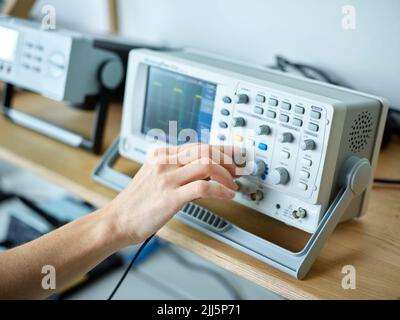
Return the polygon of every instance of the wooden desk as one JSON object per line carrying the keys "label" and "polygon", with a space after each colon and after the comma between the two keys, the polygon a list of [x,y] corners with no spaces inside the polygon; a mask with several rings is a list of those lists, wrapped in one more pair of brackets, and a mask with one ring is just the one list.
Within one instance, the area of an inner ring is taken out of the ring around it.
{"label": "wooden desk", "polygon": [[[363,219],[340,225],[326,244],[308,276],[304,281],[298,281],[275,269],[249,256],[204,235],[177,221],[172,221],[159,232],[159,237],[185,248],[230,271],[240,275],[280,295],[290,299],[400,299],[400,189],[395,187],[391,188],[375,187],[372,194],[369,212]],[[96,206],[103,206],[116,196],[114,192],[94,182],[91,178],[91,172],[101,158],[83,151],[74,149],[30,131],[19,127],[0,117],[0,158],[29,170],[61,186]],[[237,205],[230,203],[201,202],[207,207],[248,229],[271,240],[275,241],[293,250],[299,250],[306,240],[304,234]],[[83,128],[87,134],[90,132],[88,124],[92,119],[89,113],[63,108],[61,117],[60,107],[29,94],[18,94],[17,105],[29,105],[29,112],[45,115],[46,119],[68,124],[72,128]],[[382,153],[377,174],[378,177],[400,178],[400,139],[397,139],[390,147]],[[119,105],[113,105],[108,122],[106,136],[106,145],[110,144],[118,134],[121,110]],[[344,290],[341,286],[342,277],[341,270],[344,265],[354,265],[357,271],[357,290]],[[138,166],[124,161],[120,166],[131,171],[137,170]]]}

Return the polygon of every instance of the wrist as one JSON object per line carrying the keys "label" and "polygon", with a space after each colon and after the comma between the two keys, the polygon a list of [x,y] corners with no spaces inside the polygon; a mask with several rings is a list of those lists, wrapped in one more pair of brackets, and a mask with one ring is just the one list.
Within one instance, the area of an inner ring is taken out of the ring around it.
{"label": "wrist", "polygon": [[104,247],[109,249],[113,253],[120,250],[127,246],[127,241],[123,235],[116,216],[114,215],[111,206],[106,207],[98,210],[93,215],[96,221],[96,233],[99,235],[100,241]]}
{"label": "wrist", "polygon": [[99,219],[102,228],[107,230],[106,232],[109,236],[108,240],[110,245],[116,248],[116,251],[131,245],[135,245],[141,243],[141,240],[137,237],[128,233],[127,230],[128,228],[125,222],[121,220],[121,215],[118,210],[115,206],[113,202],[111,203],[97,212]]}

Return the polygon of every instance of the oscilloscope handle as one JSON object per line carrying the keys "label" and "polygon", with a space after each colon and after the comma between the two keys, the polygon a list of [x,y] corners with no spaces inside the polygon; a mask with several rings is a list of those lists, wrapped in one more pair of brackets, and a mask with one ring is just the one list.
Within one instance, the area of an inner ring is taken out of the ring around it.
{"label": "oscilloscope handle", "polygon": [[125,174],[119,172],[112,168],[120,156],[119,151],[119,144],[120,140],[118,137],[109,148],[103,157],[101,161],[97,167],[93,170],[92,178],[96,181],[118,192],[123,190],[131,182],[131,178]]}
{"label": "oscilloscope handle", "polygon": [[[352,200],[363,193],[366,189],[372,177],[372,169],[368,160],[355,157],[350,157],[342,168],[342,188],[322,219],[317,229],[301,252],[295,253],[244,230],[226,221],[223,230],[217,230],[211,225],[195,217],[185,207],[176,215],[177,219],[206,234],[270,265],[298,279],[303,279],[309,271],[323,246],[336,227]],[[118,138],[109,149],[98,166],[93,173],[94,180],[107,186],[117,191],[124,189],[129,183],[131,178],[113,169],[113,165],[119,157],[118,147],[119,143]],[[218,216],[195,204],[190,204],[189,207],[196,207],[196,212],[205,211],[221,220]]]}

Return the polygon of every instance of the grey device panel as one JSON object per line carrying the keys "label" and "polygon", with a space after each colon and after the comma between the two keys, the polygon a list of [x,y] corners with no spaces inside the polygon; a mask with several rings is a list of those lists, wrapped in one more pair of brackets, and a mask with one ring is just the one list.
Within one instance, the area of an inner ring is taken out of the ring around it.
{"label": "grey device panel", "polygon": [[[5,82],[3,93],[3,112],[5,116],[16,124],[40,133],[74,147],[78,147],[96,153],[101,152],[104,128],[106,121],[107,111],[111,93],[122,83],[125,71],[120,57],[113,52],[96,48],[94,38],[75,32],[59,28],[52,30],[43,30],[39,22],[27,21],[15,18],[0,16],[0,80]],[[85,106],[89,105],[95,109],[95,113],[91,137],[89,138],[15,109],[12,104],[15,87],[33,92],[54,100],[77,106]]]}
{"label": "grey device panel", "polygon": [[[380,147],[379,136],[382,132],[382,119],[386,119],[387,105],[385,108],[386,101],[357,91],[343,89],[337,87],[303,79],[261,69],[251,65],[243,65],[243,63],[231,61],[216,56],[199,53],[191,51],[175,52],[176,57],[189,60],[234,72],[263,80],[279,85],[311,93],[317,96],[324,96],[339,101],[347,106],[345,123],[343,129],[342,138],[339,144],[340,147],[337,153],[332,151],[326,156],[330,159],[334,159],[337,165],[333,185],[336,187],[328,186],[320,186],[327,189],[328,193],[330,188],[330,200],[333,200],[339,189],[338,179],[340,179],[340,169],[342,164],[352,156],[369,159],[370,163],[377,162],[374,156]],[[363,194],[356,198],[343,216],[342,221],[345,221],[360,216],[365,213],[366,209],[363,205]]]}
{"label": "grey device panel", "polygon": [[40,23],[8,17],[0,16],[0,38],[2,38],[2,44],[0,48],[0,80],[45,96],[54,100],[80,104],[84,102],[85,97],[97,95],[100,90],[98,78],[98,71],[101,64],[108,60],[117,58],[116,54],[94,48],[94,39],[85,35],[59,28],[55,30],[43,30]]}

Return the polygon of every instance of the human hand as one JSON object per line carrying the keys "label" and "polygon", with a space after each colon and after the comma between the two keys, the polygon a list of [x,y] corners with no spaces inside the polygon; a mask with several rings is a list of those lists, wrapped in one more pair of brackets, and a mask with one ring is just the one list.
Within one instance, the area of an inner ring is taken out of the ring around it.
{"label": "human hand", "polygon": [[146,162],[127,188],[116,197],[107,208],[115,223],[118,236],[123,241],[123,245],[136,244],[141,242],[155,233],[171,219],[185,204],[194,200],[206,198],[229,200],[233,199],[238,188],[234,181],[237,168],[233,160],[237,150],[230,148],[205,145],[185,145],[178,147],[172,147],[154,150]]}

